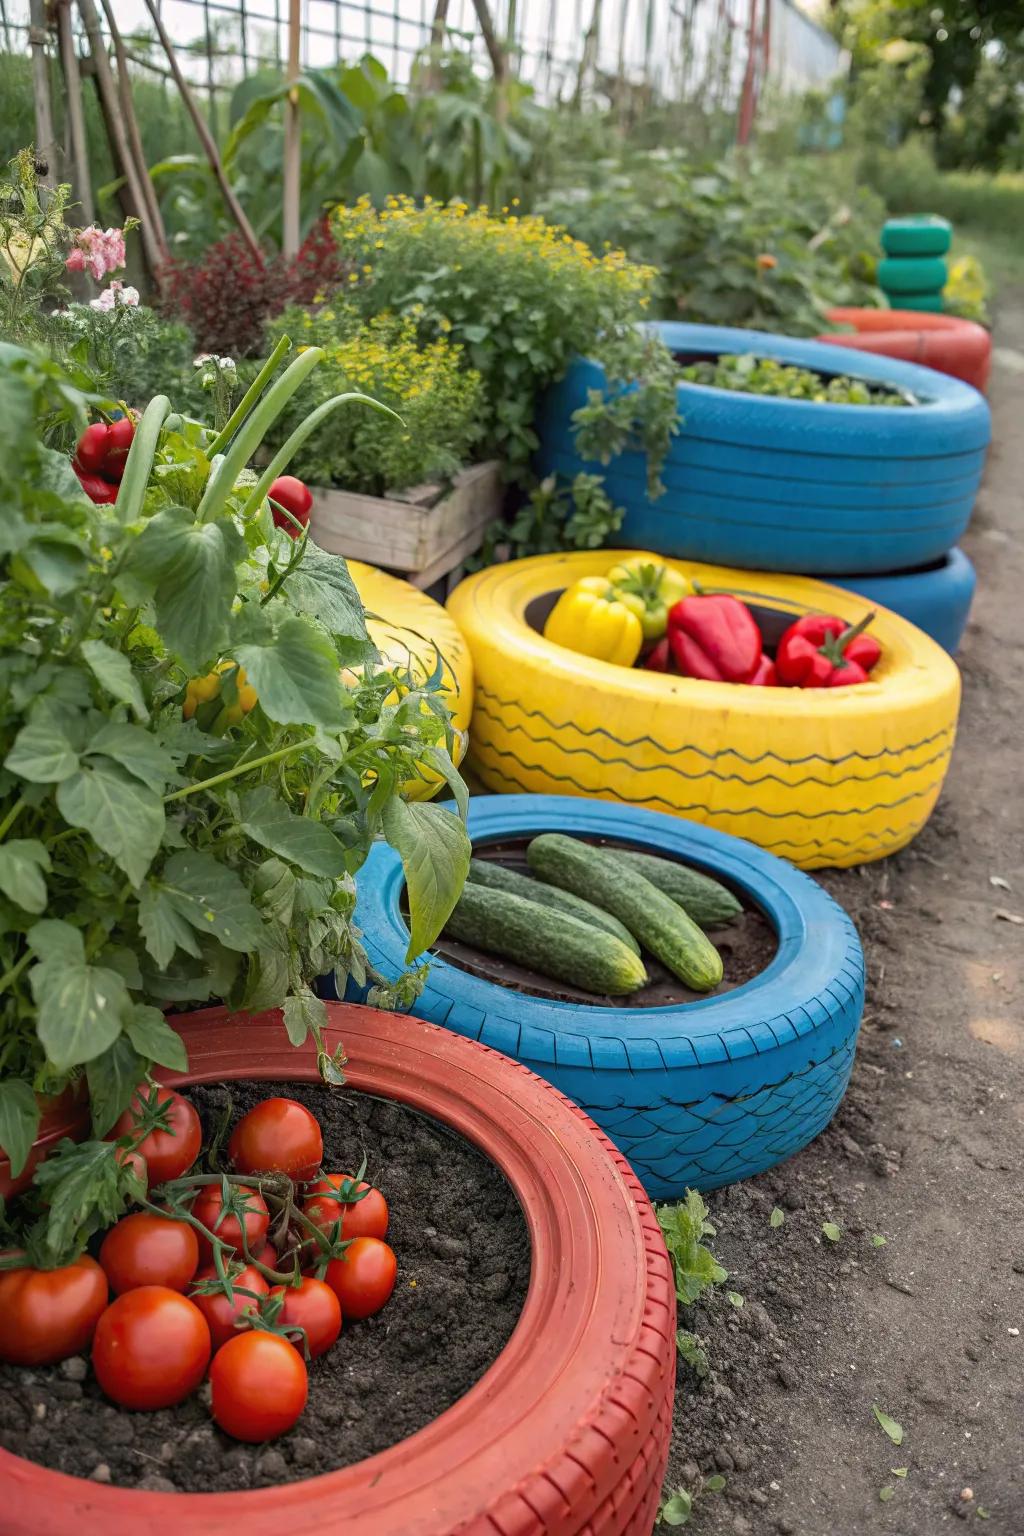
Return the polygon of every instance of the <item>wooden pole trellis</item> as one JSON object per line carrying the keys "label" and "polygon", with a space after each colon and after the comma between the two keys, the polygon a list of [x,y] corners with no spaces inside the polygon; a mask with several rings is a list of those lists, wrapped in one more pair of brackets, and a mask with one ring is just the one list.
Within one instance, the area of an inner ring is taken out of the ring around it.
{"label": "wooden pole trellis", "polygon": [[294,257],[298,253],[300,241],[301,155],[301,128],[299,95],[297,85],[300,73],[301,0],[290,0],[289,9],[288,56],[287,75],[289,89],[285,105],[284,156],[283,169],[283,251],[286,258]]}
{"label": "wooden pole trellis", "polygon": [[82,97],[81,76],[76,45],[73,33],[71,11],[71,0],[59,0],[57,14],[59,55],[64,83],[74,189],[82,212],[83,221],[87,225],[93,224],[95,215],[89,167],[87,142]]}
{"label": "wooden pole trellis", "polygon": [[118,67],[118,94],[128,145],[136,165],[144,207],[143,215],[149,222],[163,262],[170,256],[166,233],[155,189],[149,175],[132,94],[127,55],[120,31],[117,25],[111,0],[102,0]]}
{"label": "wooden pole trellis", "polygon": [[57,151],[54,127],[49,62],[47,51],[47,24],[45,0],[30,0],[30,25],[28,34],[32,57],[36,152],[41,165],[46,167],[39,174],[40,182],[52,187],[56,180],[54,163]]}

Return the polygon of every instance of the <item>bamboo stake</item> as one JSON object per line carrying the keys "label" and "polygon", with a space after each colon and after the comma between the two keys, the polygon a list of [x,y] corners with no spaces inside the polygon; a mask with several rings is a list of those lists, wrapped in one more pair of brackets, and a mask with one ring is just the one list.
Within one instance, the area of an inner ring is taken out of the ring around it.
{"label": "bamboo stake", "polygon": [[165,229],[156,193],[149,175],[132,94],[127,55],[110,0],[102,0],[118,67],[118,91],[121,110],[130,150],[134,158],[144,203],[144,215],[149,221],[163,261],[169,260],[170,253]]}
{"label": "bamboo stake", "polygon": [[506,90],[507,67],[505,54],[496,34],[487,5],[487,0],[473,0],[473,5],[492,66],[496,90],[496,117],[499,122],[505,122],[508,114],[508,104]]}
{"label": "bamboo stake", "polygon": [[292,258],[298,253],[300,242],[301,139],[300,105],[297,83],[300,74],[301,12],[301,0],[289,0],[289,19],[287,78],[289,87],[285,108],[283,179],[283,253],[286,258]]}
{"label": "bamboo stake", "polygon": [[[228,208],[252,254],[262,261],[262,252],[256,235],[226,175],[216,144],[198,107],[189,85],[181,71],[173,45],[167,33],[154,0],[145,1],[183,102],[193,123]],[[83,0],[91,6],[93,0]]]}
{"label": "bamboo stake", "polygon": [[71,22],[70,0],[59,0],[57,11],[59,52],[66,96],[71,158],[74,169],[75,189],[85,224],[94,224],[95,214],[89,168],[86,132],[82,101],[81,80],[78,58]]}
{"label": "bamboo stake", "polygon": [[124,175],[134,212],[141,219],[140,234],[146,266],[151,274],[155,274],[161,264],[162,254],[156,234],[146,217],[146,200],[138,168],[131,153],[121,117],[117,92],[94,0],[76,0],[89,41],[99,97],[115,160]]}
{"label": "bamboo stake", "polygon": [[750,5],[747,44],[747,56],[737,128],[737,145],[744,146],[748,143],[753,122],[755,83],[757,28],[757,0],[750,0]]}
{"label": "bamboo stake", "polygon": [[46,50],[47,37],[45,0],[30,0],[30,25],[28,35],[32,56],[36,151],[39,158],[46,166],[46,171],[38,176],[43,185],[53,186],[56,180],[54,162],[57,151],[54,130],[49,62]]}

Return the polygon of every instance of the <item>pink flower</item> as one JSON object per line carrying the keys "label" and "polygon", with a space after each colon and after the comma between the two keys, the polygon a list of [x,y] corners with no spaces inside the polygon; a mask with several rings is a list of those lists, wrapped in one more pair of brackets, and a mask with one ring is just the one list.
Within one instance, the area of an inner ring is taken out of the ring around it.
{"label": "pink flower", "polygon": [[110,312],[116,307],[126,306],[131,307],[137,306],[140,301],[139,291],[131,286],[125,286],[118,280],[113,280],[107,289],[96,298],[90,301],[90,308],[100,312]]}
{"label": "pink flower", "polygon": [[107,274],[124,267],[126,259],[126,252],[123,230],[110,228],[105,231],[94,225],[85,228],[78,232],[77,245],[68,256],[66,264],[69,270],[89,270],[96,281],[100,281]]}

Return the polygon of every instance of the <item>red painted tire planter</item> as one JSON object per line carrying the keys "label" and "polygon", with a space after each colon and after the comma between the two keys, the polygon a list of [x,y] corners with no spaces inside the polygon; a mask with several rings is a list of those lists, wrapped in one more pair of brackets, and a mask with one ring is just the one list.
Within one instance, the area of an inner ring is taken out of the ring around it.
{"label": "red painted tire planter", "polygon": [[[350,1005],[330,1004],[329,1047],[345,1042],[349,1086],[408,1104],[452,1126],[494,1161],[509,1180],[525,1213],[532,1246],[531,1279],[523,1312],[510,1342],[475,1386],[438,1419],[386,1451],[335,1473],[263,1490],[212,1494],[164,1494],[96,1485],[0,1452],[0,1475],[5,1487],[4,1536],[117,1536],[126,1531],[173,1530],[176,1536],[315,1536],[341,1529],[351,1536],[649,1536],[667,1458],[675,1375],[675,1297],[670,1265],[655,1216],[632,1170],[585,1115],[532,1073],[493,1050],[422,1021]],[[279,1013],[232,1016],[213,1008],[176,1021],[189,1049],[189,1070],[159,1075],[174,1086],[236,1078],[317,1080],[315,1050],[290,1047]]]}
{"label": "red painted tire planter", "polygon": [[35,1168],[64,1136],[80,1141],[88,1129],[90,1118],[88,1105],[84,1089],[84,1080],[80,1080],[79,1085],[65,1089],[61,1094],[48,1098],[39,1098],[41,1113],[38,1132],[24,1167],[16,1177],[12,1175],[8,1157],[0,1150],[0,1196],[7,1200],[27,1189],[31,1181]]}
{"label": "red painted tire planter", "polygon": [[827,318],[834,325],[854,325],[857,334],[825,334],[816,339],[829,344],[884,355],[925,366],[961,379],[984,393],[988,386],[992,343],[990,333],[981,325],[954,316],[896,309],[838,308],[827,311]]}

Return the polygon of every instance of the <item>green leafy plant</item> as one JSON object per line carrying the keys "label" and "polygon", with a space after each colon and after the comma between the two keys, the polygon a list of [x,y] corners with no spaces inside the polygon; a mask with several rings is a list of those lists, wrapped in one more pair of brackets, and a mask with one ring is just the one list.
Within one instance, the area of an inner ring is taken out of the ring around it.
{"label": "green leafy plant", "polygon": [[681,1357],[691,1368],[698,1379],[703,1380],[710,1375],[710,1367],[706,1351],[698,1336],[687,1330],[679,1329],[676,1336],[677,1348]]}
{"label": "green leafy plant", "polygon": [[[582,548],[600,548],[621,525],[625,511],[613,504],[607,494],[601,477],[579,472],[571,482],[549,475],[534,488],[509,525],[499,528],[492,536],[492,543],[507,542],[517,555],[545,553]],[[489,559],[494,550],[489,550],[484,557]]]}
{"label": "green leafy plant", "polygon": [[631,448],[646,454],[648,495],[655,499],[665,491],[659,475],[674,437],[681,428],[677,390],[680,370],[671,353],[657,335],[635,328],[599,340],[594,352],[605,369],[606,388],[588,391],[588,403],[572,414],[577,449],[584,455],[608,465],[612,458]]}
{"label": "green leafy plant", "polygon": [[[174,414],[167,397],[154,397],[138,423],[115,505],[98,507],[86,500],[66,457],[43,444],[36,423],[63,418],[80,431],[89,412],[114,406],[87,393],[53,362],[9,345],[0,346],[0,390],[8,441],[2,471],[6,508],[0,551],[0,1031],[0,1139],[16,1174],[23,1166],[38,1123],[37,1095],[86,1079],[96,1135],[110,1128],[151,1063],[182,1066],[181,1047],[163,1012],[216,999],[247,1010],[280,1007],[293,1044],[314,1036],[324,1077],[337,1081],[341,1062],[322,1042],[325,1011],[311,984],[324,971],[376,982],[352,923],[355,874],[376,835],[393,840],[406,866],[414,928],[422,949],[432,942],[457,898],[468,866],[469,843],[458,815],[434,805],[401,806],[401,786],[433,769],[463,791],[447,751],[453,739],[447,710],[431,687],[382,664],[366,633],[363,611],[344,561],[275,526],[265,492],[306,436],[338,406],[366,410],[373,403],[337,396],[315,407],[258,479],[245,466],[282,408],[323,358],[309,348],[275,378],[288,345],[282,340],[219,434]],[[186,719],[190,680],[210,680],[211,710]]]}
{"label": "green leafy plant", "polygon": [[599,255],[542,219],[510,213],[497,215],[459,203],[442,206],[428,199],[422,207],[405,197],[395,197],[378,212],[367,199],[335,212],[334,227],[344,257],[353,262],[360,277],[351,287],[352,300],[366,316],[414,311],[424,340],[445,334],[462,347],[465,361],[484,381],[483,452],[504,459],[512,476],[525,476],[537,441],[532,425],[541,392],[564,372],[574,355],[591,352],[601,337],[607,341],[641,318],[652,291],[654,271],[629,263],[618,250]]}
{"label": "green leafy plant", "polygon": [[678,1301],[684,1305],[692,1305],[706,1292],[727,1281],[728,1273],[715,1259],[709,1248],[703,1242],[703,1237],[716,1235],[716,1229],[708,1219],[709,1211],[698,1191],[687,1190],[684,1203],[657,1206],[656,1212],[673,1266]]}
{"label": "green leafy plant", "polygon": [[289,310],[271,328],[271,335],[290,333],[324,350],[324,361],[314,377],[312,392],[290,402],[277,424],[271,441],[281,440],[302,421],[311,403],[347,389],[361,390],[391,408],[395,414],[356,412],[331,415],[300,448],[294,463],[295,472],[314,485],[335,485],[374,496],[433,481],[447,481],[473,461],[483,409],[481,377],[473,370],[462,367],[461,348],[442,334],[432,341],[420,342],[415,312],[398,317],[385,313],[364,323],[357,310],[340,301],[314,311]]}
{"label": "green leafy plant", "polygon": [[790,365],[751,353],[737,355],[722,355],[713,360],[704,360],[681,367],[680,378],[685,381],[732,391],[830,404],[905,406],[915,403],[908,395],[873,387],[861,380],[844,375],[827,377],[812,370]]}

